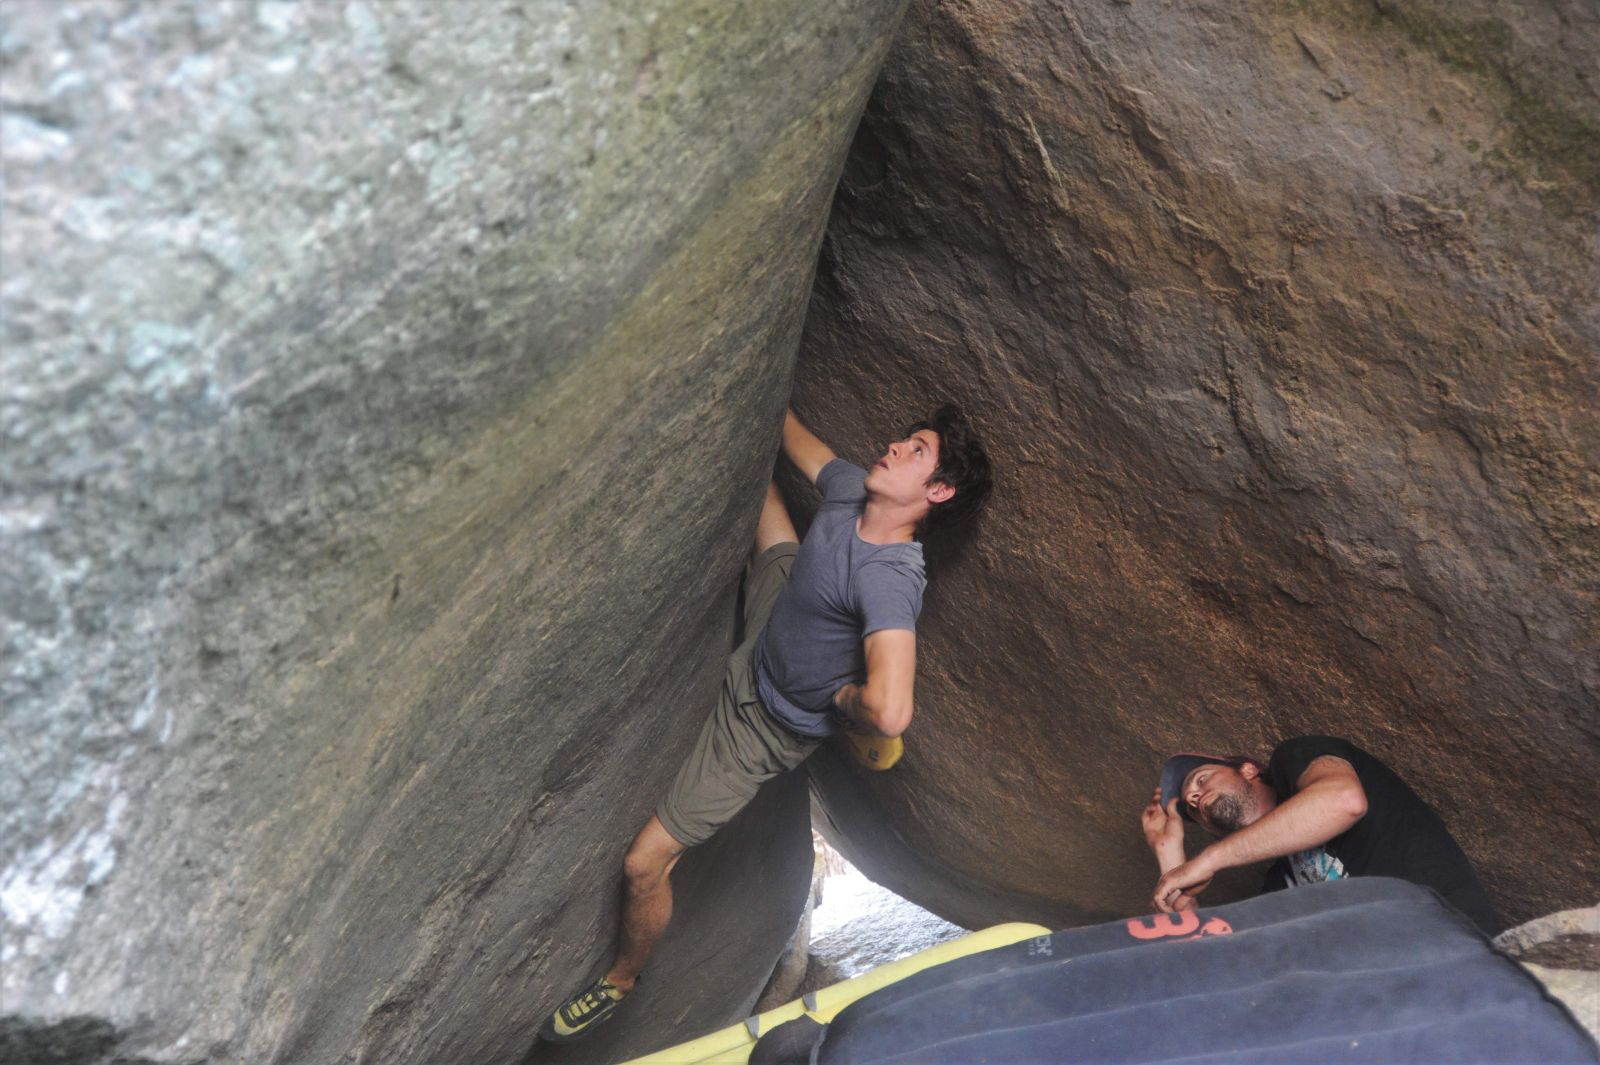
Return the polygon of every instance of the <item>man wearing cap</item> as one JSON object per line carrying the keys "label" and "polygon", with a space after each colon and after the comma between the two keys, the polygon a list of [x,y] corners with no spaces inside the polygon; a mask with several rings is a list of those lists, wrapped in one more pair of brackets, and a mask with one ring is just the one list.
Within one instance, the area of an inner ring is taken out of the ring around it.
{"label": "man wearing cap", "polygon": [[[1155,794],[1142,813],[1142,827],[1162,871],[1151,901],[1160,913],[1188,910],[1218,871],[1274,858],[1262,891],[1354,876],[1391,876],[1430,887],[1490,936],[1504,928],[1468,860],[1437,814],[1396,774],[1375,757],[1343,739],[1305,735],[1279,744],[1265,766],[1251,758],[1185,752],[1167,759]],[[1184,852],[1184,820],[1194,821],[1219,839],[1188,860]]]}

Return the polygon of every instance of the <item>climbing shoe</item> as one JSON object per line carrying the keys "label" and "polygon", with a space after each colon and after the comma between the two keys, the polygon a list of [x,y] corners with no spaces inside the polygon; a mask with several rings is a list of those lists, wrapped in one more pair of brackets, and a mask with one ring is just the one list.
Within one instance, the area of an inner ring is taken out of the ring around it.
{"label": "climbing shoe", "polygon": [[623,997],[623,993],[602,977],[557,1009],[540,1029],[539,1038],[545,1042],[558,1043],[574,1041],[588,1034],[611,1016]]}

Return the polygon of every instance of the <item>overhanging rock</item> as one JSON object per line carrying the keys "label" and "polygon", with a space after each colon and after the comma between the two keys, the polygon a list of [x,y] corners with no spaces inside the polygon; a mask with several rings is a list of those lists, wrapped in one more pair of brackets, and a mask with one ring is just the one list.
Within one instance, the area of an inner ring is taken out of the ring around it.
{"label": "overhanging rock", "polygon": [[[1034,917],[1076,924],[1144,910],[1156,873],[1137,826],[1164,755],[1183,748],[1265,754],[1283,737],[1309,732],[1347,736],[1386,760],[1445,815],[1508,921],[1591,902],[1600,862],[1592,829],[1600,748],[1600,164],[1600,103],[1592,84],[1600,37],[1593,5],[1448,3],[1195,6],[927,1],[910,8],[851,151],[828,231],[797,370],[797,408],[842,453],[861,458],[937,398],[963,402],[988,435],[1000,475],[990,516],[965,552],[930,547],[930,584],[918,648],[917,714],[897,769],[821,795],[853,861],[898,892],[967,924],[1011,920],[1018,895]],[[896,839],[909,858],[849,845],[855,831]]]}

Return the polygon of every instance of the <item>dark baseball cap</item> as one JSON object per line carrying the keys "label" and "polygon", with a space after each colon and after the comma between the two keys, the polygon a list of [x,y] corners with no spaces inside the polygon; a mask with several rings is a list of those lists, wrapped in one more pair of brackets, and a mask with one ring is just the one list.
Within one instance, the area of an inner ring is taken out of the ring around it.
{"label": "dark baseball cap", "polygon": [[1236,769],[1255,760],[1244,756],[1224,756],[1195,752],[1181,752],[1170,757],[1164,764],[1160,778],[1161,805],[1164,810],[1174,798],[1179,799],[1179,811],[1184,820],[1195,821],[1186,804],[1182,801],[1181,790],[1188,775],[1201,766],[1214,764],[1227,766]]}

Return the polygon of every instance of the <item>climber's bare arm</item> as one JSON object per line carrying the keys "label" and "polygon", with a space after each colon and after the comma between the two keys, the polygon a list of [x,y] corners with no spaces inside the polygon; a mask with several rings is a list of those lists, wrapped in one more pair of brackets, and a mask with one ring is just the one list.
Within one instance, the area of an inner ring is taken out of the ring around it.
{"label": "climber's bare arm", "polygon": [[915,634],[912,630],[890,629],[873,632],[864,639],[867,678],[864,685],[847,684],[834,695],[834,704],[856,728],[873,735],[894,737],[904,732],[912,719],[915,666]]}
{"label": "climber's bare arm", "polygon": [[783,450],[788,459],[814,484],[822,469],[836,457],[833,451],[800,422],[790,409],[786,414],[783,436]]}

